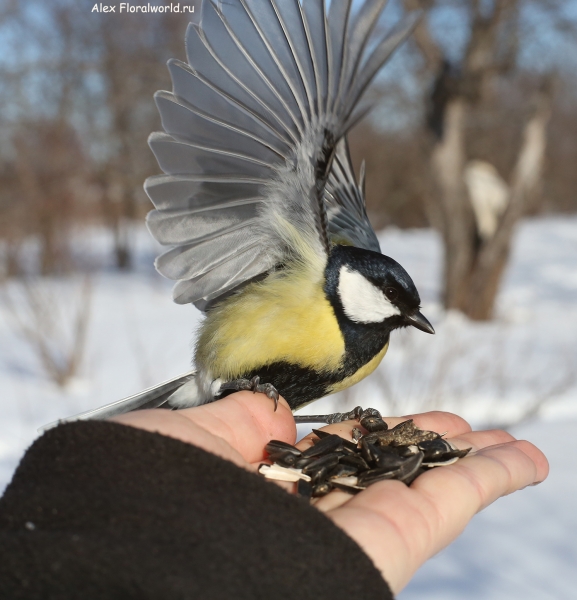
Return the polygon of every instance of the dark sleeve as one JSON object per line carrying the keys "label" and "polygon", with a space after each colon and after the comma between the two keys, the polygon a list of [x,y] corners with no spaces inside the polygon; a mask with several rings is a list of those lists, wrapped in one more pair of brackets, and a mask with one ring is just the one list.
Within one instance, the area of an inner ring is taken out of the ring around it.
{"label": "dark sleeve", "polygon": [[392,599],[391,593],[372,562],[349,537],[307,502],[216,456],[175,439],[113,423],[81,422],[57,427],[38,439],[25,455],[0,503],[0,598],[21,599],[186,599],[332,599]]}

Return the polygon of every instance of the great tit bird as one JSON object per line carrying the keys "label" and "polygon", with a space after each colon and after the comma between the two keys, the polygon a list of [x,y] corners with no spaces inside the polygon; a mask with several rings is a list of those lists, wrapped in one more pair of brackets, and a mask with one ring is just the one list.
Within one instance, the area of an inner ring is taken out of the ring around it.
{"label": "great tit bird", "polygon": [[364,198],[364,168],[358,184],[351,163],[345,134],[367,110],[358,103],[377,72],[412,29],[416,20],[412,17],[388,35],[374,39],[372,33],[387,0],[368,0],[353,12],[351,0],[333,0],[327,12],[324,0],[203,0],[199,20],[189,25],[186,36],[187,64],[174,59],[168,62],[174,90],[155,94],[164,132],[151,134],[149,143],[164,174],[147,179],[145,189],[155,207],[146,220],[153,237],[171,248],[156,260],[158,272],[176,281],[174,300],[181,304],[192,303],[206,313],[196,344],[193,372],[79,417],[103,418],[138,408],[164,406],[178,408],[210,402],[238,389],[260,390],[276,401],[280,393],[293,409],[350,386],[372,373],[386,353],[392,330],[409,325],[433,334],[433,328],[419,310],[420,298],[414,283],[402,266],[382,253],[367,217]]}

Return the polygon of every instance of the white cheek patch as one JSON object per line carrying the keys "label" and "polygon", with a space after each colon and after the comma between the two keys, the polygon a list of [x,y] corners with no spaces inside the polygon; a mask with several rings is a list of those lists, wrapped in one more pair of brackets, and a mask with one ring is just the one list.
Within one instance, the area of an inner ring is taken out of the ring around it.
{"label": "white cheek patch", "polygon": [[401,315],[400,310],[387,299],[384,293],[358,272],[350,270],[346,265],[340,268],[338,292],[346,316],[353,321],[361,323],[376,323],[395,315]]}

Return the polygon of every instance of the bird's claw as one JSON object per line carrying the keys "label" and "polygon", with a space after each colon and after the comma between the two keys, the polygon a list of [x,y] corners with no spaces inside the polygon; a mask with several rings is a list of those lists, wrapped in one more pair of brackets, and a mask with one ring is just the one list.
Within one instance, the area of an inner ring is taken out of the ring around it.
{"label": "bird's claw", "polygon": [[269,383],[260,384],[260,376],[255,376],[250,380],[251,386],[253,393],[264,393],[266,396],[274,401],[274,411],[276,411],[278,407],[279,393],[273,385]]}
{"label": "bird's claw", "polygon": [[251,391],[254,393],[264,393],[266,396],[274,401],[274,410],[276,411],[278,407],[279,393],[273,385],[269,383],[260,384],[260,376],[255,376],[249,380],[247,379],[239,379],[228,382],[221,385],[219,392],[228,391]]}
{"label": "bird's claw", "polygon": [[352,411],[341,413],[335,413],[327,415],[297,415],[294,417],[296,423],[319,423],[334,424],[349,420],[355,420],[360,421],[368,417],[375,417],[380,418],[382,414],[377,410],[372,408],[364,409],[358,405]]}

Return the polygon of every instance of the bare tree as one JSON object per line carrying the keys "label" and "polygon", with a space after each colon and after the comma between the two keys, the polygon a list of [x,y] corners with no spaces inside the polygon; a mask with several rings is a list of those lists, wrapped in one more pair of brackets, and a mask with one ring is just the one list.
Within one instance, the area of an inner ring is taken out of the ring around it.
{"label": "bare tree", "polygon": [[23,278],[16,284],[1,289],[0,300],[16,334],[25,341],[44,370],[48,378],[62,388],[80,371],[86,348],[88,327],[91,314],[92,285],[90,277],[86,275],[76,291],[69,283],[65,302],[62,293],[51,280],[42,278]]}
{"label": "bare tree", "polygon": [[[378,91],[388,103],[389,116],[403,124],[391,130],[379,123],[379,111],[351,132],[353,155],[367,160],[367,195],[370,215],[377,227],[394,224],[404,227],[434,225],[442,232],[447,248],[446,305],[461,309],[478,319],[488,317],[516,219],[533,208],[542,182],[550,209],[576,210],[577,88],[574,77],[564,75],[556,88],[545,160],[543,151],[552,88],[518,66],[516,56],[526,47],[528,35],[520,36],[520,11],[529,4],[543,6],[558,16],[569,0],[428,0],[433,10],[441,8],[466,31],[466,49],[458,56],[448,51],[431,35],[443,36],[424,21],[415,33],[420,53],[412,54],[399,81],[389,77]],[[6,52],[0,53],[0,245],[3,274],[15,274],[24,237],[44,238],[46,251],[45,272],[66,256],[66,223],[101,219],[112,234],[116,263],[121,267],[131,266],[131,225],[149,209],[141,182],[159,169],[146,143],[147,135],[160,126],[152,94],[171,85],[165,63],[169,57],[184,58],[183,39],[188,17],[167,13],[153,15],[92,13],[85,4],[74,0],[5,0],[0,9],[0,33]],[[427,127],[419,128],[424,103],[418,91],[429,96]],[[412,10],[427,0],[399,0]],[[52,162],[56,165],[52,183],[46,185]],[[533,144],[534,152],[522,152],[523,144]],[[411,79],[411,90],[404,89],[401,80]],[[426,82],[422,91],[417,82]]]}
{"label": "bare tree", "polygon": [[[181,56],[186,17],[168,12],[153,15],[92,13],[87,5],[70,0],[54,0],[50,3],[30,0],[26,3],[10,2],[11,10],[0,11],[0,35],[11,51],[0,58],[0,76],[3,82],[0,92],[3,109],[0,119],[0,178],[0,212],[12,219],[10,230],[0,233],[6,241],[4,272],[17,272],[15,257],[19,237],[11,235],[17,218],[22,226],[21,235],[33,235],[42,239],[43,272],[54,270],[53,265],[66,257],[58,249],[66,244],[64,232],[55,228],[68,217],[85,221],[95,215],[85,207],[97,199],[101,217],[112,233],[116,263],[126,269],[131,263],[131,226],[136,218],[139,222],[149,206],[141,185],[146,177],[159,170],[146,142],[149,133],[160,126],[152,95],[157,89],[169,87],[170,78],[165,63],[170,56]],[[78,185],[79,175],[85,178],[83,190]],[[45,180],[52,172],[52,183],[48,187]],[[55,192],[58,181],[61,192]]]}
{"label": "bare tree", "polygon": [[102,209],[105,221],[113,233],[115,257],[119,268],[129,268],[131,260],[130,224],[142,215],[142,206],[148,207],[142,187],[144,179],[158,168],[146,142],[149,133],[159,127],[157,112],[152,97],[154,92],[170,84],[165,62],[169,57],[180,55],[186,21],[167,12],[152,20],[146,15],[123,14],[119,15],[98,14],[91,17],[94,27],[91,39],[91,46],[95,52],[99,77],[103,87],[102,99],[107,123],[107,158],[102,163],[96,177],[101,189]]}
{"label": "bare tree", "polygon": [[82,204],[76,196],[81,194],[84,171],[83,152],[75,133],[65,121],[34,121],[20,126],[13,137],[13,146],[15,150],[14,167],[21,200],[26,198],[26,210],[20,216],[27,221],[27,225],[36,235],[40,245],[39,254],[39,270],[43,275],[70,269],[72,260],[70,253],[68,232],[73,220],[75,208]]}
{"label": "bare tree", "polygon": [[[427,125],[432,141],[430,164],[437,191],[428,207],[429,218],[442,235],[445,250],[444,267],[444,302],[446,307],[460,310],[473,319],[484,320],[491,318],[497,291],[508,258],[515,225],[528,210],[541,184],[545,155],[548,123],[551,115],[552,87],[548,78],[539,81],[515,109],[515,116],[501,114],[501,120],[495,118],[489,127],[484,120],[484,139],[494,135],[499,127],[517,127],[519,139],[511,153],[513,157],[508,175],[501,177],[495,164],[495,157],[472,136],[476,125],[491,107],[493,117],[499,114],[500,88],[505,78],[511,79],[515,73],[520,35],[520,2],[516,0],[495,0],[491,4],[470,0],[465,3],[470,23],[465,51],[458,62],[447,57],[430,32],[427,20],[422,20],[415,33],[415,40],[428,70],[434,73],[434,84],[428,101]],[[407,9],[413,9],[422,4],[418,0],[406,0]],[[484,151],[484,162],[472,160]],[[494,142],[491,150],[500,153]],[[519,123],[519,115],[523,115],[523,122]]]}

